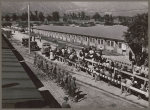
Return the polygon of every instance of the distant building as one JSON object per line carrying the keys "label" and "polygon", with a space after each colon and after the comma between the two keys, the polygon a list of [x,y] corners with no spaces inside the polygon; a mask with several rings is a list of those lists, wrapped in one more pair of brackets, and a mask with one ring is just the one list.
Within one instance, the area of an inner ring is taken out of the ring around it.
{"label": "distant building", "polygon": [[130,47],[128,45],[124,39],[123,34],[127,31],[127,27],[125,26],[118,25],[110,26],[104,26],[104,25],[89,27],[78,27],[60,26],[52,26],[45,25],[41,26],[38,26],[33,28],[33,32],[37,34],[43,35],[49,37],[50,37],[68,42],[69,42],[82,45],[89,46],[94,46],[98,49],[101,49],[99,48],[106,50],[111,51],[122,54],[127,55],[129,54],[129,51],[132,51]]}

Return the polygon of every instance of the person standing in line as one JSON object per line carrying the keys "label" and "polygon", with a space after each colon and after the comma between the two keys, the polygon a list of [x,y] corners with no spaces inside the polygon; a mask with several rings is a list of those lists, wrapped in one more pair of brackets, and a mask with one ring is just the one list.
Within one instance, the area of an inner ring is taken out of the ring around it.
{"label": "person standing in line", "polygon": [[47,75],[49,68],[48,61],[46,61],[45,67],[45,71]]}
{"label": "person standing in line", "polygon": [[63,69],[61,69],[61,73],[60,80],[60,85],[63,89],[64,87],[64,80],[63,80],[65,76],[65,73]]}
{"label": "person standing in line", "polygon": [[67,71],[65,74],[64,80],[63,78],[64,82],[64,89],[66,92],[67,95],[68,87],[68,83],[69,73]]}
{"label": "person standing in line", "polygon": [[33,37],[34,39],[35,42],[35,36]]}
{"label": "person standing in line", "polygon": [[40,58],[40,68],[42,71],[43,67],[43,58]]}
{"label": "person standing in line", "polygon": [[108,78],[111,78],[111,75],[109,71],[109,67],[108,69],[106,66],[104,74],[108,77],[107,80],[108,86],[110,86],[111,82]]}
{"label": "person standing in line", "polygon": [[55,64],[52,71],[52,75],[53,81],[56,77],[57,67],[56,69],[57,64]]}
{"label": "person standing in line", "polygon": [[37,62],[37,56],[35,52],[34,61],[34,66],[36,66]]}
{"label": "person standing in line", "polygon": [[62,108],[71,108],[71,107],[68,103],[68,99],[69,101],[68,97],[64,97],[64,102],[62,104]]}
{"label": "person standing in line", "polygon": [[50,60],[54,60],[54,54],[52,50],[50,52]]}
{"label": "person standing in line", "polygon": [[70,97],[71,89],[71,81],[72,77],[69,73],[67,84],[68,88],[68,91],[67,91]]}
{"label": "person standing in line", "polygon": [[133,79],[126,79],[126,89],[127,87],[125,96],[129,95],[126,93],[130,92],[128,93],[131,94],[131,89],[130,88],[133,84],[131,80]]}
{"label": "person standing in line", "polygon": [[61,75],[60,76],[61,72],[61,69],[59,68],[56,75],[56,81],[57,85],[60,85],[60,81]]}
{"label": "person standing in line", "polygon": [[40,43],[42,38],[40,35]]}
{"label": "person standing in line", "polygon": [[49,66],[49,71],[48,75],[52,81],[53,78],[52,77],[53,65],[51,62]]}
{"label": "person standing in line", "polygon": [[77,85],[76,84],[76,78],[74,76],[71,81],[71,96],[73,99],[73,101],[77,101],[76,96]]}
{"label": "person standing in line", "polygon": [[[126,86],[124,84],[126,84],[126,79],[125,78],[122,78],[121,82],[123,82],[121,83],[121,94],[123,94],[124,92],[126,92]],[[123,84],[122,84],[123,83]]]}
{"label": "person standing in line", "polygon": [[30,36],[30,41],[32,41],[32,36]]}
{"label": "person standing in line", "polygon": [[38,57],[38,61],[37,64],[39,70],[40,68],[40,57]]}
{"label": "person standing in line", "polygon": [[65,75],[64,74],[64,70],[61,70],[60,79],[60,86],[63,87],[64,87],[64,84],[63,79]]}

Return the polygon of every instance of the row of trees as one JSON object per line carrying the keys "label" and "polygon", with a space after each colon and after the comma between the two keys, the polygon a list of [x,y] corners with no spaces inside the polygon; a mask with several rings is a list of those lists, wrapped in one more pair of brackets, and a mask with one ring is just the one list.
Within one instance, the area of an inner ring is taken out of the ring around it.
{"label": "row of trees", "polygon": [[[92,18],[93,19],[95,19],[95,21],[104,21],[107,23],[105,24],[113,23],[113,19],[112,15],[106,15],[102,16],[97,12],[93,15],[92,16],[88,15],[83,11],[76,13],[75,12],[64,14],[63,17],[62,15],[63,21],[74,20],[88,20]],[[60,17],[60,16],[59,12],[56,11],[51,14],[44,15],[44,13],[43,12],[33,11],[35,12],[30,12],[30,19],[33,21],[44,21],[46,19],[49,21],[59,21]],[[4,17],[6,21],[18,21],[16,20],[26,21],[28,17],[28,13],[26,12],[23,13],[18,15],[15,13],[11,14],[13,15],[8,15],[8,14],[4,16],[2,16],[3,19]]]}
{"label": "row of trees", "polygon": [[[59,13],[60,12],[56,12],[58,11],[52,13],[52,15],[49,15],[45,16],[43,12],[39,12],[37,11],[31,12],[30,10],[30,17],[31,21],[44,21],[46,19],[49,21],[53,21],[51,20],[55,21],[59,21],[60,16]],[[4,16],[1,17],[7,21],[27,21],[28,17],[28,13],[26,12],[25,12],[23,13],[19,15],[18,15],[15,13],[11,14],[13,15],[8,15],[8,14]]]}
{"label": "row of trees", "polygon": [[148,13],[143,13],[145,14],[140,14],[134,17],[134,19],[132,23],[130,23],[129,27],[128,25],[128,29],[127,31],[124,35],[127,42],[134,53],[135,55],[135,59],[137,63],[137,65],[140,65],[138,66],[142,65],[145,60],[148,59],[148,50],[147,52],[148,46]]}

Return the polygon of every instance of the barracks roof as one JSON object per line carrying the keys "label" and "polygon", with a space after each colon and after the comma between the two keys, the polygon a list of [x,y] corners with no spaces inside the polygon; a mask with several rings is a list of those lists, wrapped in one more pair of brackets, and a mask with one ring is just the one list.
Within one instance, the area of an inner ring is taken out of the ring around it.
{"label": "barracks roof", "polygon": [[107,39],[120,40],[124,40],[124,36],[123,38],[124,32],[126,32],[128,28],[125,26],[120,25],[108,26],[101,25],[89,27],[79,27],[63,26],[54,26],[46,25],[42,25],[40,26],[34,27],[34,29],[38,29],[42,30],[53,31],[66,33],[70,33],[75,34],[89,36],[103,38]]}

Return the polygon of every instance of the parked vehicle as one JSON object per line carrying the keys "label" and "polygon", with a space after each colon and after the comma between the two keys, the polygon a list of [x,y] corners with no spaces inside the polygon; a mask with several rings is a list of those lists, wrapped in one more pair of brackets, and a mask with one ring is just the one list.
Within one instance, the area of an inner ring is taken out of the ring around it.
{"label": "parked vehicle", "polygon": [[50,52],[50,48],[51,48],[49,43],[47,42],[43,43],[42,46],[41,53],[44,54],[49,53]]}
{"label": "parked vehicle", "polygon": [[[30,43],[31,51],[36,51],[40,50],[39,46],[38,46],[36,41],[31,41]],[[28,47],[29,43],[29,39],[27,38],[22,38],[22,45],[26,47]]]}
{"label": "parked vehicle", "polygon": [[31,44],[31,51],[36,51],[40,50],[39,46],[38,46],[36,41],[31,41],[30,46]]}
{"label": "parked vehicle", "polygon": [[29,39],[27,38],[22,38],[22,44],[24,47],[28,47]]}

